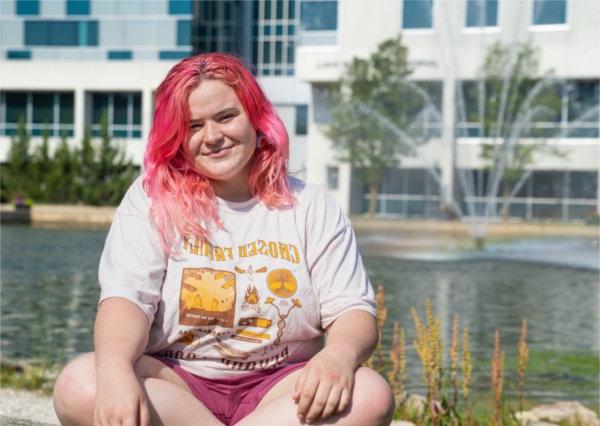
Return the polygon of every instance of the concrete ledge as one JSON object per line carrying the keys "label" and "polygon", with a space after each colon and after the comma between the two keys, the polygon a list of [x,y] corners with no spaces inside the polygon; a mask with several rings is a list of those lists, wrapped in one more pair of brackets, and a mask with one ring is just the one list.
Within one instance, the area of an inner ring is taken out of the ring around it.
{"label": "concrete ledge", "polygon": [[54,225],[92,227],[107,227],[111,224],[116,208],[114,207],[96,206],[78,205],[57,205],[41,204],[33,205],[28,213],[30,219],[26,221],[13,205],[5,205],[0,206],[0,211],[3,223],[30,223],[33,225]]}

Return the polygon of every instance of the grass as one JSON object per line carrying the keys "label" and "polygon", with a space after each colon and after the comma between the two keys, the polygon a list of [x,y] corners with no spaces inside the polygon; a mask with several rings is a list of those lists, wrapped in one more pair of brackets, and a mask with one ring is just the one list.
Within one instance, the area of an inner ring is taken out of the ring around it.
{"label": "grass", "polygon": [[0,387],[7,388],[31,391],[48,396],[52,395],[53,388],[55,380],[62,367],[56,363],[41,362],[29,364],[25,363],[11,363],[3,361],[0,365]]}

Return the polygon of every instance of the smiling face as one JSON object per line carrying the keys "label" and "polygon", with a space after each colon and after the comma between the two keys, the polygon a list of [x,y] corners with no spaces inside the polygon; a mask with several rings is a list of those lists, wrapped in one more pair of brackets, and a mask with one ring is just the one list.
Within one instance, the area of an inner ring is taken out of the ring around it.
{"label": "smiling face", "polygon": [[189,94],[188,102],[190,113],[190,125],[188,139],[183,146],[184,153],[187,161],[193,168],[210,180],[217,196],[234,201],[243,201],[251,197],[249,186],[247,182],[249,167],[249,161],[253,154],[256,146],[256,132],[251,124],[241,103],[232,88],[219,80],[205,80]]}

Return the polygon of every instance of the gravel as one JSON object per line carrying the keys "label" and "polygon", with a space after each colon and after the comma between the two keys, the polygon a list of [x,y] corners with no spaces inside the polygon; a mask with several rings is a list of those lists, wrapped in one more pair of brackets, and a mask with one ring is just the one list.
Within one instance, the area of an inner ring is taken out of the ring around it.
{"label": "gravel", "polygon": [[8,389],[0,389],[0,425],[37,425],[58,425],[60,424],[54,412],[52,401],[50,397],[39,395],[31,392]]}

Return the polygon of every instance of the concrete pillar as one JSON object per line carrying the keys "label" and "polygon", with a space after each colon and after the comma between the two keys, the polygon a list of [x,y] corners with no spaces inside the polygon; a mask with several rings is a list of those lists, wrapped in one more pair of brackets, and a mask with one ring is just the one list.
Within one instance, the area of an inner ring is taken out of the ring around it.
{"label": "concrete pillar", "polygon": [[83,87],[79,87],[75,89],[74,108],[74,140],[75,144],[80,144],[83,139],[85,130],[85,91]]}
{"label": "concrete pillar", "polygon": [[455,117],[456,113],[455,108],[455,77],[450,73],[445,73],[443,84],[442,122],[443,124],[442,134],[443,148],[445,152],[443,164],[441,164],[442,194],[442,202],[447,205],[450,203],[455,192],[456,188],[454,188],[456,160],[456,148],[455,128],[456,122]]}

